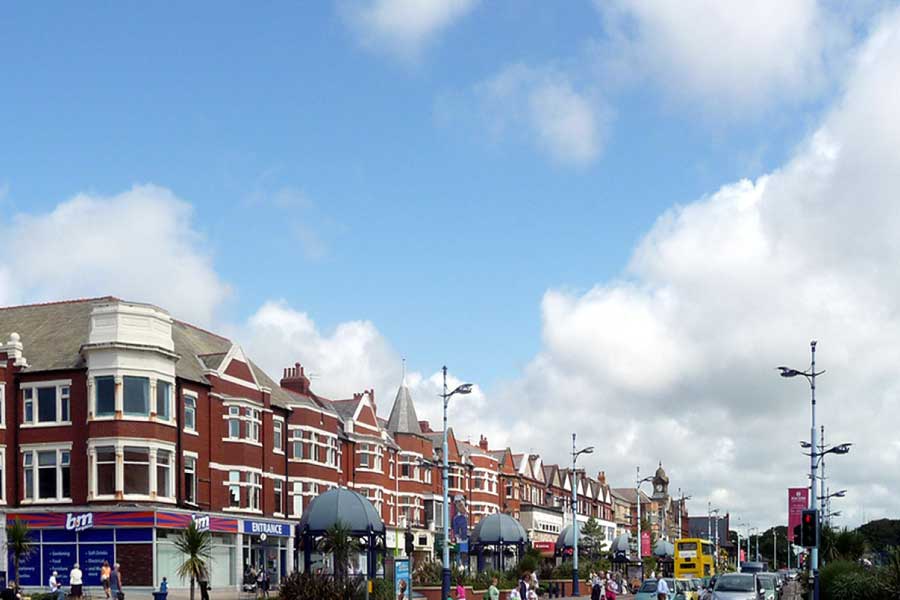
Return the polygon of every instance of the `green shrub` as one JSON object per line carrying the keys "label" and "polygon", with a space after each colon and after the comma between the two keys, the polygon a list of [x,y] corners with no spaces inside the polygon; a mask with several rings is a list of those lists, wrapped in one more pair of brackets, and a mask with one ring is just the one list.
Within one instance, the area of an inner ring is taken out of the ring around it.
{"label": "green shrub", "polygon": [[845,600],[891,600],[896,597],[892,594],[892,589],[880,578],[878,572],[871,570],[870,571],[848,572],[840,575],[830,582],[830,597]]}
{"label": "green shrub", "polygon": [[383,579],[376,579],[373,583],[373,591],[370,597],[373,600],[394,600],[394,582]]}
{"label": "green shrub", "polygon": [[430,586],[441,585],[442,573],[442,566],[440,562],[436,561],[428,561],[422,563],[415,567],[412,576],[414,586]]}
{"label": "green shrub", "polygon": [[279,594],[280,600],[356,600],[364,596],[364,580],[351,578],[346,580],[336,579],[331,576],[294,572],[282,579]]}
{"label": "green shrub", "polygon": [[819,574],[820,591],[823,600],[843,600],[843,596],[835,595],[835,582],[842,576],[859,572],[861,571],[861,567],[856,563],[849,561],[842,561],[838,560],[829,563],[820,569]]}

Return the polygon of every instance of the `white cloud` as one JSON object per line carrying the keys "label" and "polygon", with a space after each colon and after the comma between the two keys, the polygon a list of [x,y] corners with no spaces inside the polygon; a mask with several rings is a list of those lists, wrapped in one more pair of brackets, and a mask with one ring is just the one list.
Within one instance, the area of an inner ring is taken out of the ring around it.
{"label": "white cloud", "polygon": [[219,278],[204,247],[204,238],[191,224],[192,207],[165,189],[145,184],[111,197],[88,194],[80,194],[45,213],[16,213],[8,221],[0,220],[0,237],[8,250],[0,260],[0,301],[6,304],[108,294],[157,303],[182,318],[205,324],[212,322],[216,309],[229,294],[228,286]]}
{"label": "white cloud", "polygon": [[808,340],[818,338],[819,367],[827,369],[818,386],[819,416],[830,442],[855,441],[852,454],[828,461],[829,484],[851,490],[841,507],[849,523],[859,522],[864,507],[868,518],[898,513],[900,500],[879,490],[900,488],[900,456],[885,442],[896,437],[893,421],[883,416],[900,414],[899,346],[900,231],[900,114],[900,11],[886,18],[857,56],[843,95],[815,133],[784,166],[755,181],[739,181],[693,203],[667,211],[637,246],[623,278],[582,293],[550,289],[542,302],[544,348],[519,378],[497,393],[489,405],[507,410],[506,422],[553,460],[565,460],[571,431],[577,430],[585,442],[609,450],[590,456],[587,464],[605,468],[620,486],[632,479],[637,463],[648,469],[662,459],[674,483],[692,494],[699,509],[709,497],[755,525],[784,522],[786,487],[804,485],[808,464],[796,443],[809,435],[809,390],[804,381],[778,378],[775,365],[808,366]]}
{"label": "white cloud", "polygon": [[452,24],[472,11],[477,4],[477,0],[362,0],[355,2],[346,2],[342,4],[341,11],[345,20],[355,31],[364,45],[375,50],[386,52],[407,60],[414,60],[433,39]]}
{"label": "white cloud", "polygon": [[557,162],[572,165],[584,165],[597,158],[603,145],[608,117],[606,105],[591,93],[578,90],[569,76],[558,70],[550,68],[533,68],[523,64],[516,64],[506,68],[490,79],[475,86],[476,101],[480,103],[487,128],[496,137],[523,136]]}
{"label": "white cloud", "polygon": [[834,48],[844,43],[846,34],[818,0],[758,0],[751,2],[730,3],[713,0],[597,0],[596,4],[603,17],[610,44],[601,46],[606,62],[630,77],[648,75],[676,99],[724,114],[756,113],[780,101],[798,101],[815,97],[826,83],[828,62]]}

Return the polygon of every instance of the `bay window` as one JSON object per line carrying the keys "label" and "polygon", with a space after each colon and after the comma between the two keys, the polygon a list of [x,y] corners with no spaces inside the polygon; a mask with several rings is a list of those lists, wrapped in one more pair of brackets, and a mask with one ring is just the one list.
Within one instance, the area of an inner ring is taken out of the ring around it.
{"label": "bay window", "polygon": [[71,496],[70,485],[70,447],[62,448],[50,448],[42,447],[32,449],[26,448],[22,450],[23,456],[23,467],[24,497],[28,500],[70,500]]}
{"label": "bay window", "polygon": [[125,415],[144,416],[149,415],[150,409],[150,387],[148,378],[144,377],[123,376],[123,411]]}
{"label": "bay window", "polygon": [[291,462],[308,462],[338,468],[340,464],[341,456],[340,443],[337,437],[323,432],[317,432],[310,429],[291,429]]}
{"label": "bay window", "polygon": [[159,419],[169,420],[171,417],[171,413],[170,409],[172,393],[172,384],[166,381],[158,380],[156,384],[156,414]]}
{"label": "bay window", "polygon": [[94,377],[95,403],[95,416],[113,416],[115,412],[115,380],[113,376]]}
{"label": "bay window", "polygon": [[115,495],[116,489],[116,450],[115,446],[102,446],[96,448],[95,453],[96,477],[95,476],[97,494],[103,496]]}
{"label": "bay window", "polygon": [[124,472],[124,494],[150,495],[150,449],[146,447],[130,446],[125,446],[123,456]]}
{"label": "bay window", "polygon": [[228,439],[240,439],[241,435],[240,407],[236,406],[230,406],[228,409]]}
{"label": "bay window", "polygon": [[257,473],[248,473],[249,501],[249,508],[255,510],[259,510],[260,506],[262,482],[261,474]]}
{"label": "bay window", "polygon": [[359,443],[357,447],[357,454],[359,458],[359,467],[374,470],[379,472],[383,470],[382,455],[382,448],[376,444],[364,443]]}
{"label": "bay window", "polygon": [[190,456],[186,456],[184,459],[184,499],[186,503],[196,504],[197,498],[197,493],[196,486],[197,482],[196,469],[196,457]]}
{"label": "bay window", "polygon": [[159,497],[167,498],[175,496],[171,485],[172,463],[172,452],[159,448],[156,452],[156,495]]}
{"label": "bay window", "polygon": [[261,418],[261,411],[256,409],[245,408],[245,417],[248,422],[248,437],[251,441],[258,442],[260,441]]}
{"label": "bay window", "polygon": [[23,426],[71,424],[70,405],[70,386],[68,381],[64,382],[47,382],[23,387]]}

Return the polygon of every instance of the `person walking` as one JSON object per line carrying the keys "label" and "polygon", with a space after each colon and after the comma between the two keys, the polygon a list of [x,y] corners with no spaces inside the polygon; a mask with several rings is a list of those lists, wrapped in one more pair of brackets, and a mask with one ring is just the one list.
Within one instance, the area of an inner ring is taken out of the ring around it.
{"label": "person walking", "polygon": [[615,580],[611,577],[607,580],[606,593],[606,600],[616,600],[619,589]]}
{"label": "person walking", "polygon": [[51,575],[48,582],[50,594],[54,596],[59,600],[65,600],[63,591],[62,590],[62,586],[58,578],[58,572],[54,570]]}
{"label": "person walking", "polygon": [[70,588],[70,595],[73,600],[81,600],[83,593],[83,574],[78,563],[75,563],[70,572],[69,578]]}
{"label": "person walking", "polygon": [[498,578],[493,576],[492,582],[488,590],[487,596],[486,600],[500,600],[500,593],[498,587]]}
{"label": "person walking", "polygon": [[117,600],[124,600],[125,596],[123,591],[122,584],[121,568],[119,563],[115,563],[109,575],[109,593]]}
{"label": "person walking", "polygon": [[198,579],[200,588],[201,596],[201,600],[209,600],[209,584],[208,571],[205,565],[201,570],[200,574]]}
{"label": "person walking", "polygon": [[657,586],[656,590],[657,600],[668,600],[669,595],[669,591],[667,583],[663,577],[662,573],[660,572],[657,577]]}
{"label": "person walking", "polygon": [[523,600],[527,600],[528,594],[528,574],[527,572],[522,575],[519,581],[518,587],[519,597]]}
{"label": "person walking", "polygon": [[457,600],[466,600],[466,591],[463,582],[462,578],[457,580],[456,593]]}
{"label": "person walking", "polygon": [[104,591],[106,599],[109,600],[110,598],[110,577],[111,569],[108,561],[104,560],[101,566],[100,575],[101,585]]}

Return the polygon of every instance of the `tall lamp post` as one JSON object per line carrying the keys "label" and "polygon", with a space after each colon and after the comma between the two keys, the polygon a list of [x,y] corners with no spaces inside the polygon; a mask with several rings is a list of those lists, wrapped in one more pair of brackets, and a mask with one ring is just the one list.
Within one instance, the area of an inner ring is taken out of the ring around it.
{"label": "tall lamp post", "polygon": [[[640,487],[642,483],[652,481],[653,478],[649,476],[642,479],[640,476],[640,470],[639,466],[635,468],[637,473],[636,482],[636,487],[637,519],[637,549],[638,561],[642,564],[642,549],[641,516],[641,494]],[[643,565],[642,567],[642,574],[643,572]]]}
{"label": "tall lamp post", "polygon": [[715,515],[715,558],[716,572],[718,572],[719,564],[719,519],[720,509],[716,508],[711,510]]}
{"label": "tall lamp post", "polygon": [[578,551],[578,542],[579,534],[577,516],[577,487],[576,460],[580,455],[593,453],[595,447],[591,446],[576,451],[576,434],[572,433],[572,510],[573,522],[572,526],[573,536],[573,596],[579,596]]}
{"label": "tall lamp post", "polygon": [[449,543],[449,530],[450,526],[449,511],[449,496],[448,483],[449,475],[447,411],[450,398],[456,394],[471,394],[473,385],[468,383],[462,384],[448,394],[447,379],[447,369],[445,365],[442,369],[443,375],[443,392],[441,396],[443,400],[442,465],[443,511],[442,573],[442,598],[448,598],[450,594],[451,578]]}
{"label": "tall lamp post", "polygon": [[[815,356],[817,342],[813,339],[810,343],[811,363],[808,371],[802,371],[784,366],[777,367],[782,377],[791,378],[799,376],[805,377],[809,383],[811,394],[811,418],[810,441],[801,443],[810,450],[810,500],[809,509],[817,509],[817,471],[818,461],[827,453],[846,454],[849,450],[850,444],[843,444],[830,449],[817,451],[818,447],[815,416],[816,402],[815,396],[816,384],[816,377],[826,371],[816,371]],[[811,549],[810,558],[810,567],[813,579],[812,594],[813,600],[819,600],[819,534],[818,530],[819,524],[817,519],[816,545]]]}

